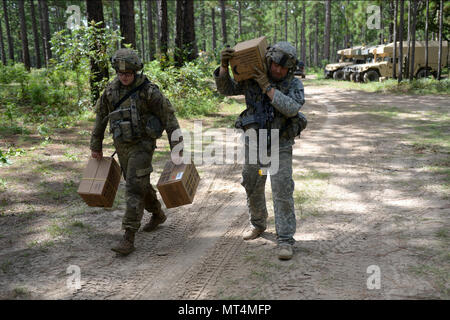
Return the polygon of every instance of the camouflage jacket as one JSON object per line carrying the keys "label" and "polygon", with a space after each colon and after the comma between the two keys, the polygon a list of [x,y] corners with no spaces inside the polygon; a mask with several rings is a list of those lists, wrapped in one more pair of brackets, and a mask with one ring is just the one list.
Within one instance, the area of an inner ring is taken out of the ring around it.
{"label": "camouflage jacket", "polygon": [[[179,128],[179,124],[174,113],[175,111],[170,102],[160,91],[158,86],[149,82],[138,92],[138,97],[136,102],[136,106],[140,117],[139,124],[141,128],[142,137],[133,143],[136,143],[143,139],[156,141],[145,134],[145,126],[150,115],[156,116],[160,121],[163,127],[166,131],[168,135],[170,145],[173,147],[171,140],[172,132]],[[96,119],[90,142],[90,149],[94,151],[101,151],[104,134],[108,122],[108,114],[114,111],[114,106],[127,92],[143,83],[146,79],[146,75],[136,75],[136,80],[131,86],[123,86],[117,77],[107,85],[103,93],[96,103]],[[129,108],[131,102],[131,98],[127,98],[120,106],[121,109]],[[114,141],[115,144],[121,142]]]}
{"label": "camouflage jacket", "polygon": [[[293,144],[293,138],[285,137],[282,133],[289,123],[287,119],[296,116],[305,101],[304,94],[304,88],[302,82],[289,73],[286,78],[279,82],[274,82],[269,78],[270,83],[275,89],[275,93],[273,99],[270,103],[274,108],[274,118],[271,124],[271,129],[280,129],[280,144]],[[255,109],[250,105],[249,100],[256,101],[261,101],[265,96],[262,92],[257,82],[252,79],[237,82],[227,73],[219,77],[220,66],[214,72],[214,76],[217,88],[220,93],[227,96],[238,95],[244,94],[246,99],[247,107],[245,113],[250,115],[255,113]]]}

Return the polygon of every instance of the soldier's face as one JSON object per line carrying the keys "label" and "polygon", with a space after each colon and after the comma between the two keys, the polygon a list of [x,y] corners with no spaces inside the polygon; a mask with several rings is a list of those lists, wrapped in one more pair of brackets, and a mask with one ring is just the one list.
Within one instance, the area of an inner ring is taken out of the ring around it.
{"label": "soldier's face", "polygon": [[134,72],[130,71],[122,71],[124,72],[119,71],[118,74],[119,79],[122,84],[122,85],[127,86],[133,83],[135,75],[134,76]]}
{"label": "soldier's face", "polygon": [[282,66],[272,61],[270,71],[271,73],[271,77],[276,80],[280,80],[284,78],[287,74],[289,70],[289,69]]}

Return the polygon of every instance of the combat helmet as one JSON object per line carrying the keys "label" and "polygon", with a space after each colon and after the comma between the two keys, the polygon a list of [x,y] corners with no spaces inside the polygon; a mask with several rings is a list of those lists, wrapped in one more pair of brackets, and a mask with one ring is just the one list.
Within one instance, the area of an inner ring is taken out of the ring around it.
{"label": "combat helmet", "polygon": [[116,51],[111,59],[111,63],[113,67],[117,72],[120,71],[131,70],[137,72],[143,68],[143,63],[134,50],[130,49],[123,48]]}
{"label": "combat helmet", "polygon": [[296,50],[289,42],[283,41],[277,43],[270,47],[268,49],[265,56],[266,60],[267,67],[270,68],[272,61],[286,68],[290,69],[290,72],[292,72],[296,69],[298,61],[296,54]]}

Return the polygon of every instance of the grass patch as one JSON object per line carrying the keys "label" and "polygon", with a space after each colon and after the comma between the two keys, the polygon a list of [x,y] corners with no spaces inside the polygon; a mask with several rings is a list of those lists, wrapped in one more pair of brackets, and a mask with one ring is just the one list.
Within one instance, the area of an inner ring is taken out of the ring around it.
{"label": "grass patch", "polygon": [[425,79],[409,81],[403,81],[402,83],[398,84],[397,80],[390,79],[382,82],[358,83],[347,81],[338,81],[331,79],[324,79],[323,76],[317,78],[305,81],[304,82],[305,86],[311,85],[318,86],[329,86],[341,88],[349,90],[356,90],[368,92],[394,93],[399,94],[405,94],[428,95],[437,94],[450,95],[450,79],[445,79],[439,81],[432,79]]}

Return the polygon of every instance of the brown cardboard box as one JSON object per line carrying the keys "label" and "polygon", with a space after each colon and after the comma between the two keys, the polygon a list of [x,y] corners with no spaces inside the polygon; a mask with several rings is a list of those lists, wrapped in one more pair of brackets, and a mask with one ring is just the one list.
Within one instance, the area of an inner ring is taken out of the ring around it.
{"label": "brown cardboard box", "polygon": [[113,157],[105,157],[100,160],[89,158],[88,164],[84,171],[83,176],[78,189],[78,193],[89,206],[98,207],[112,207],[120,180],[120,173],[121,175],[120,167]]}
{"label": "brown cardboard box", "polygon": [[262,37],[242,42],[237,44],[234,48],[235,52],[232,59],[230,59],[230,64],[234,77],[235,81],[240,81],[250,79],[254,73],[254,68],[255,66],[262,70],[266,70],[265,69],[264,59],[267,48],[267,41],[265,36]]}
{"label": "brown cardboard box", "polygon": [[200,180],[200,178],[194,164],[185,164],[175,165],[170,159],[166,164],[157,184],[157,187],[162,198],[167,208],[172,208],[192,203]]}

